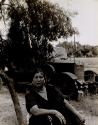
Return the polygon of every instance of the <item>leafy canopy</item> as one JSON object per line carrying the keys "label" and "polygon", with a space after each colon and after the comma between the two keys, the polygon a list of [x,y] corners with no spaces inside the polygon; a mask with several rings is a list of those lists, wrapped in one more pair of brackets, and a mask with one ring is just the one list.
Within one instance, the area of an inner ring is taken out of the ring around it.
{"label": "leafy canopy", "polygon": [[17,1],[19,3],[17,4],[11,0],[10,5],[12,6],[8,7],[8,14],[11,20],[10,27],[8,35],[8,43],[6,49],[7,47],[7,57],[9,62],[13,62],[16,64],[14,65],[23,66],[28,66],[29,63],[39,63],[40,64],[49,61],[51,58],[51,54],[53,50],[53,48],[49,42],[49,41],[56,40],[62,36],[67,38],[68,37],[72,36],[74,33],[74,29],[72,26],[72,24],[70,16],[59,7],[48,2],[49,1],[31,0],[27,0],[25,1],[26,5],[25,7]]}

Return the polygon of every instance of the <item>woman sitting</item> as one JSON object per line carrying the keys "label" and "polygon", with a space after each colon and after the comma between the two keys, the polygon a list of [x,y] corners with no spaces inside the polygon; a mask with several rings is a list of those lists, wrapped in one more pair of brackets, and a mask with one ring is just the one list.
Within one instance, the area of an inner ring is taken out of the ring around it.
{"label": "woman sitting", "polygon": [[37,68],[33,73],[32,86],[30,89],[31,90],[27,92],[25,97],[26,101],[26,107],[28,112],[31,116],[29,120],[29,125],[82,125],[84,124],[84,120],[78,112],[69,104],[67,100],[64,99],[60,91],[52,85],[48,85],[46,84],[45,75],[41,69]]}

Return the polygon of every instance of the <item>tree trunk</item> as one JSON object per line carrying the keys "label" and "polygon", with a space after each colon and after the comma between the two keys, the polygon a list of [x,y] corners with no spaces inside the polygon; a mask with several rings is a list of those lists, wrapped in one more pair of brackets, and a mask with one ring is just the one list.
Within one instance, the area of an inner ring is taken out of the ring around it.
{"label": "tree trunk", "polygon": [[14,88],[14,81],[7,76],[3,71],[4,70],[0,69],[0,76],[3,78],[7,85],[12,99],[14,105],[15,113],[16,111],[17,120],[19,124],[20,125],[27,125],[24,121],[23,116],[20,105],[19,100]]}

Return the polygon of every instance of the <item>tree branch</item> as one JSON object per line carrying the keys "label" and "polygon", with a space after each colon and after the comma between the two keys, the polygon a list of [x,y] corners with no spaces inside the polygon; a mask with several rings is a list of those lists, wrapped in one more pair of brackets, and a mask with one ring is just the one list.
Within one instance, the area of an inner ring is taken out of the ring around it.
{"label": "tree branch", "polygon": [[14,81],[7,76],[1,68],[0,69],[0,76],[3,80],[4,78],[4,82],[5,81],[7,85],[12,99],[14,106],[14,107],[16,114],[19,125],[26,125],[26,123],[24,121],[23,116],[20,105],[19,100],[14,88]]}

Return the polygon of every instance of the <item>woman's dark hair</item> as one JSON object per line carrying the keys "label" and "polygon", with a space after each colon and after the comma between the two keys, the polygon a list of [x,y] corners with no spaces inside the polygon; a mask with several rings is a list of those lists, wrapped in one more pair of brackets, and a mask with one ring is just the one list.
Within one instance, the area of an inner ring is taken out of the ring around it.
{"label": "woman's dark hair", "polygon": [[34,68],[32,75],[32,79],[33,78],[35,74],[41,72],[43,75],[45,79],[46,82],[46,76],[44,70],[40,67],[36,67],[38,68]]}
{"label": "woman's dark hair", "polygon": [[46,82],[48,82],[54,79],[55,73],[55,68],[50,64],[44,64],[46,65],[38,66],[39,65],[35,66],[35,67],[32,74],[32,79],[34,77],[35,73],[42,72]]}

